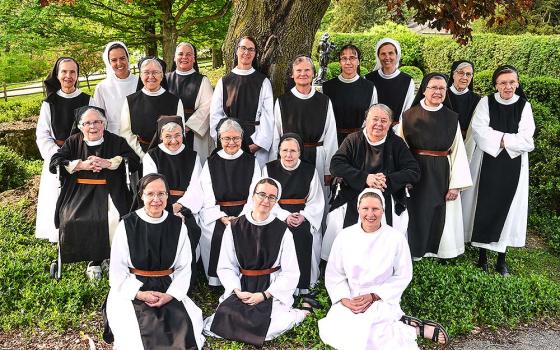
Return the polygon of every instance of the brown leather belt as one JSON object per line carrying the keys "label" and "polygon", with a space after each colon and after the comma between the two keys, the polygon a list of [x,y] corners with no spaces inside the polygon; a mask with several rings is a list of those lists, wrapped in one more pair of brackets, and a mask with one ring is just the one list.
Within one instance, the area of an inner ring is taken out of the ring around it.
{"label": "brown leather belt", "polygon": [[412,149],[412,152],[419,155],[425,155],[430,156],[443,157],[447,156],[451,153],[449,150],[445,151],[436,151],[428,150],[416,149]]}
{"label": "brown leather belt", "polygon": [[107,185],[107,180],[105,179],[93,179],[81,178],[77,178],[76,181],[77,184],[81,184],[100,185]]}
{"label": "brown leather belt", "polygon": [[245,276],[252,276],[250,277],[259,276],[268,275],[273,273],[279,270],[281,266],[279,266],[272,268],[268,269],[256,270],[250,270],[240,269],[240,273]]}
{"label": "brown leather belt", "polygon": [[304,204],[306,203],[306,199],[305,198],[301,199],[297,198],[293,198],[291,199],[282,199],[278,200],[278,203],[281,204]]}
{"label": "brown leather belt", "polygon": [[180,190],[176,190],[170,189],[169,192],[170,195],[175,196],[183,196],[185,192],[185,191]]}
{"label": "brown leather belt", "polygon": [[59,146],[62,146],[63,145],[65,141],[63,140],[54,140],[55,144]]}
{"label": "brown leather belt", "polygon": [[304,143],[304,147],[308,148],[317,147],[323,146],[323,142],[317,142],[315,143]]}
{"label": "brown leather belt", "polygon": [[159,270],[153,271],[143,270],[132,268],[130,268],[129,271],[134,274],[139,276],[150,277],[162,277],[167,276],[173,273],[174,269]]}
{"label": "brown leather belt", "polygon": [[348,134],[356,132],[361,131],[361,128],[337,128],[337,132],[343,134]]}
{"label": "brown leather belt", "polygon": [[228,207],[234,206],[238,206],[243,205],[247,203],[247,200],[239,200],[237,201],[216,201],[217,205]]}
{"label": "brown leather belt", "polygon": [[137,139],[139,143],[148,145],[152,142],[143,139],[139,136],[137,136]]}

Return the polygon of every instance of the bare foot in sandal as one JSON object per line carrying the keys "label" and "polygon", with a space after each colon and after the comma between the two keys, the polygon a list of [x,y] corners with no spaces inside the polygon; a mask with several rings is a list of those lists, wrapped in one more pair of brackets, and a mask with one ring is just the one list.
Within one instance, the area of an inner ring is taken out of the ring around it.
{"label": "bare foot in sandal", "polygon": [[417,335],[422,337],[426,339],[429,339],[441,345],[445,345],[449,341],[449,337],[447,333],[441,324],[431,321],[425,321],[423,320],[420,326],[416,326]]}

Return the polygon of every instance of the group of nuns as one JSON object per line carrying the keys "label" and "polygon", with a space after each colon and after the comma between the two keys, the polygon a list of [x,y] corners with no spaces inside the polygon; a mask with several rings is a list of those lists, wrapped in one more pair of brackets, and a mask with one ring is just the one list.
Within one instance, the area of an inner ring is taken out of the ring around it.
{"label": "group of nuns", "polygon": [[[58,243],[60,262],[88,261],[87,277],[97,281],[108,267],[110,289],[105,308],[106,320],[104,338],[118,349],[202,349],[205,334],[259,346],[299,324],[319,306],[311,290],[319,278],[322,259],[326,286],[333,306],[318,324],[322,341],[338,349],[415,349],[418,335],[444,345],[450,339],[441,324],[404,315],[398,303],[412,276],[412,261],[426,257],[453,258],[463,253],[465,241],[480,248],[479,267],[488,272],[487,249],[498,252],[497,271],[504,276],[510,274],[504,259],[507,246],[524,246],[528,206],[528,154],[533,148],[534,122],[530,105],[520,85],[518,71],[508,64],[497,68],[491,80],[497,92],[481,98],[473,92],[473,62],[454,61],[450,74],[427,73],[416,96],[414,79],[398,69],[402,49],[397,41],[385,37],[377,43],[375,69],[364,77],[359,76],[361,51],[350,43],[339,50],[340,75],[324,83],[321,93],[311,84],[316,72],[310,56],[296,56],[291,66],[290,87],[274,101],[270,80],[259,70],[257,41],[246,35],[237,42],[232,71],[220,79],[213,90],[208,78],[198,72],[196,47],[184,41],[178,45],[170,74],[162,60],[151,56],[138,62],[140,79],[130,72],[129,51],[123,42],[109,42],[102,55],[108,76],[96,86],[93,98],[78,89],[79,65],[73,58],[59,57],[45,82],[47,95],[41,107],[37,128],[37,144],[44,160],[37,210],[36,236]],[[210,285],[225,288],[215,313],[203,320],[202,312],[191,299],[199,258]]]}

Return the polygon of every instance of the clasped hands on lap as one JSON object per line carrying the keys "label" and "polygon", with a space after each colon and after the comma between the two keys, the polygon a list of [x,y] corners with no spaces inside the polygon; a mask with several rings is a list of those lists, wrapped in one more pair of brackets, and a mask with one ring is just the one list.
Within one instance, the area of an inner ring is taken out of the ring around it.
{"label": "clasped hands on lap", "polygon": [[373,293],[368,294],[360,295],[353,298],[342,298],[341,301],[342,305],[346,307],[356,314],[365,312],[375,301],[380,300],[379,296]]}
{"label": "clasped hands on lap", "polygon": [[267,292],[261,293],[262,292],[254,293],[248,292],[244,292],[237,288],[233,290],[235,291],[234,292],[239,299],[244,303],[248,305],[256,305],[266,300],[265,295],[265,293],[267,298],[270,298],[271,295]]}
{"label": "clasped hands on lap", "polygon": [[387,188],[386,180],[386,176],[382,173],[378,173],[374,174],[370,174],[367,176],[366,183],[369,188],[375,188],[380,190],[383,191]]}
{"label": "clasped hands on lap", "polygon": [[171,301],[173,297],[169,294],[155,291],[139,291],[136,295],[136,299],[143,301],[147,305],[151,307],[158,307],[158,308],[163,306]]}
{"label": "clasped hands on lap", "polygon": [[95,172],[100,172],[103,168],[108,168],[112,165],[110,161],[97,156],[90,156],[84,161],[79,161],[75,168],[75,171],[84,170],[89,170]]}

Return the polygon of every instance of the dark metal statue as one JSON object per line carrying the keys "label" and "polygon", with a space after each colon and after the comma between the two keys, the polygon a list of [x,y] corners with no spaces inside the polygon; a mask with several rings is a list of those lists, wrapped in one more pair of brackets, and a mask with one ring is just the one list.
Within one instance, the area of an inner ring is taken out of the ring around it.
{"label": "dark metal statue", "polygon": [[331,52],[335,49],[335,45],[328,41],[330,37],[326,31],[322,36],[320,40],[318,45],[319,61],[319,71],[316,77],[313,82],[314,85],[322,85],[326,81],[327,67],[329,60],[329,56]]}

